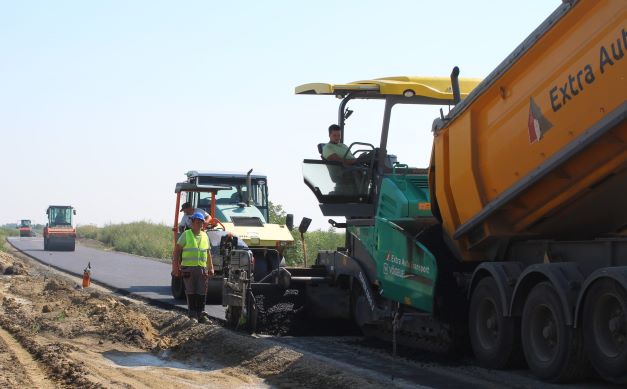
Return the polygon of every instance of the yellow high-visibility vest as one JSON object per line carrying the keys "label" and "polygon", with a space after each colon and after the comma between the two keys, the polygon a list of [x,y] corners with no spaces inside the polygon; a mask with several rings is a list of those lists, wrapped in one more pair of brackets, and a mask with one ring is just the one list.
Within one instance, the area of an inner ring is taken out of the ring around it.
{"label": "yellow high-visibility vest", "polygon": [[181,266],[199,266],[206,267],[208,257],[207,252],[209,248],[209,240],[205,232],[201,231],[200,234],[200,242],[198,242],[192,230],[187,230],[184,232],[185,240],[185,245],[182,251],[182,259]]}

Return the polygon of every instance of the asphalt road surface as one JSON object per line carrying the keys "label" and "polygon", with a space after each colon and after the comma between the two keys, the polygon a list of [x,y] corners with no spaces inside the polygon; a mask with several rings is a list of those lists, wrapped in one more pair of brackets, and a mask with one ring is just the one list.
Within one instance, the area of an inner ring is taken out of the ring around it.
{"label": "asphalt road surface", "polygon": [[[77,244],[75,252],[65,251],[43,251],[43,237],[11,237],[7,239],[10,244],[25,254],[37,260],[54,268],[82,277],[84,269],[91,263],[91,281],[121,293],[153,302],[162,306],[175,306],[186,310],[185,301],[173,299],[170,292],[171,270],[171,265],[152,259],[119,252],[98,250]],[[212,317],[223,320],[225,316],[225,309],[220,305],[208,305],[205,311]]]}

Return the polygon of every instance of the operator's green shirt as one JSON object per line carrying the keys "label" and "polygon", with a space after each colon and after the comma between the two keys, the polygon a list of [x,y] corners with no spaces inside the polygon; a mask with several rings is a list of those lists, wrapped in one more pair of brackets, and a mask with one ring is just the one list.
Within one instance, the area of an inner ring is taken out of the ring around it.
{"label": "operator's green shirt", "polygon": [[355,159],[351,152],[346,153],[349,149],[345,144],[341,143],[336,144],[332,143],[328,143],[324,145],[322,154],[323,158],[328,159],[329,156],[335,154],[341,158],[350,159]]}

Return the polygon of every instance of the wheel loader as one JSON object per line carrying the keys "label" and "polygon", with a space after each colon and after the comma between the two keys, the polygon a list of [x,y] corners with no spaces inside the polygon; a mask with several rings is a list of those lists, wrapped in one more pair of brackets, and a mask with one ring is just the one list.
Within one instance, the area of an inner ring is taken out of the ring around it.
{"label": "wheel loader", "polygon": [[[188,180],[176,184],[175,190],[176,196],[173,234],[175,243],[183,230],[179,228],[180,208],[183,203],[190,203],[191,207],[202,210],[210,215],[204,227],[210,241],[212,258],[215,274],[209,281],[207,296],[208,302],[219,303],[221,299],[225,256],[220,250],[220,243],[226,236],[235,236],[237,244],[233,248],[249,251],[255,262],[255,276],[260,279],[273,269],[278,268],[283,261],[283,253],[286,247],[292,243],[293,239],[287,226],[269,222],[269,207],[267,177],[262,174],[253,174],[252,169],[245,174],[240,173],[197,171],[189,171],[186,175]],[[173,298],[185,298],[184,285],[181,278],[176,276],[174,267],[172,271],[171,290]]]}

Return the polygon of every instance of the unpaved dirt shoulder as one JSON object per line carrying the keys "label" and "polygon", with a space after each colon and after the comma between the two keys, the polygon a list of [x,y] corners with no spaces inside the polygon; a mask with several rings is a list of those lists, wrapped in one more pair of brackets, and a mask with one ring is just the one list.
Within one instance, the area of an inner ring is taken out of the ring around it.
{"label": "unpaved dirt shoulder", "polygon": [[40,365],[36,362],[28,351],[22,348],[20,344],[6,331],[0,327],[0,366],[5,367],[0,375],[0,387],[6,388],[17,387],[26,388],[31,387],[45,389],[50,388],[54,388],[54,385]]}
{"label": "unpaved dirt shoulder", "polygon": [[[31,260],[0,252],[0,322],[0,326],[30,354],[44,376],[58,387],[80,387],[84,388],[113,387],[155,388],[160,387],[293,387],[311,388],[328,387],[382,387],[382,382],[367,379],[276,343],[233,332],[214,324],[198,324],[177,313],[158,309],[96,289],[82,289],[76,285],[76,279],[61,276]],[[15,377],[8,387],[25,387],[33,377]],[[137,364],[127,363],[129,357],[137,357],[144,362]],[[10,360],[6,360],[0,368],[10,368]]]}

